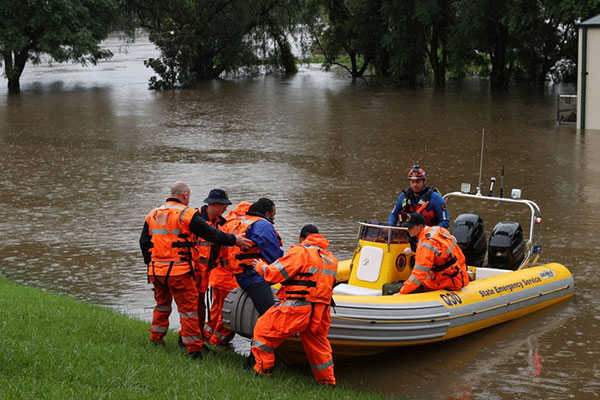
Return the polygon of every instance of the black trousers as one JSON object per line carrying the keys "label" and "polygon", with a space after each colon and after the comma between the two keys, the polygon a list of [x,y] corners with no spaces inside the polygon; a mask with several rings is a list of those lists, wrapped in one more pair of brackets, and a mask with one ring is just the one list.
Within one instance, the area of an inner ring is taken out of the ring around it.
{"label": "black trousers", "polygon": [[248,285],[249,279],[243,279],[248,277],[243,275],[247,273],[242,273],[240,277],[236,275],[236,279],[243,290],[247,292],[259,314],[263,315],[269,308],[275,304],[275,302],[270,284],[263,280],[262,277],[258,276],[251,280],[252,282]]}

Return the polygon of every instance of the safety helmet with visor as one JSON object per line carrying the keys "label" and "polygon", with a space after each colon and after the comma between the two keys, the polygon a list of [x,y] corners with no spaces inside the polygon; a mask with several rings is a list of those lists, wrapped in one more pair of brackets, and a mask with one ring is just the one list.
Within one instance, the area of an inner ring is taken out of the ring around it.
{"label": "safety helmet with visor", "polygon": [[408,180],[425,180],[426,176],[426,174],[424,170],[418,165],[415,165],[409,170],[408,175]]}

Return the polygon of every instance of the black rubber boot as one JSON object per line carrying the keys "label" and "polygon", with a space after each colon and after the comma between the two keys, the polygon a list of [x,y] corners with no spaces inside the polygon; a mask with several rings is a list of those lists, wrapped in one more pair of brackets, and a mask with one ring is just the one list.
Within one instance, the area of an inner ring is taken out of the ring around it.
{"label": "black rubber boot", "polygon": [[252,370],[255,364],[256,364],[255,359],[253,353],[250,353],[250,354],[246,359],[243,365],[243,368],[246,370]]}

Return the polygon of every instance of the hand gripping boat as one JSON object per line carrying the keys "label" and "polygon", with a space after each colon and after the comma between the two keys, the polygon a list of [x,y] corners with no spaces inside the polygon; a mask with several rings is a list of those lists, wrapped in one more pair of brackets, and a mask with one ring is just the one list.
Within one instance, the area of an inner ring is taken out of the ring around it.
{"label": "hand gripping boat", "polygon": [[[501,221],[495,226],[487,241],[481,218],[475,214],[461,214],[455,221],[451,230],[465,254],[471,280],[467,286],[457,291],[442,290],[408,295],[384,295],[390,283],[405,280],[410,276],[413,254],[410,249],[406,228],[371,222],[359,222],[358,243],[352,259],[340,262],[338,269],[338,282],[334,288],[335,307],[331,308],[331,328],[328,336],[336,358],[371,355],[401,346],[413,345],[449,339],[529,314],[571,297],[574,290],[573,277],[567,268],[557,263],[536,265],[541,251],[541,213],[537,204],[529,200],[493,197],[454,192],[443,196],[446,200],[458,198],[488,202],[489,207],[495,202],[511,203],[530,209],[529,236],[524,236],[520,224],[510,221]],[[254,324],[258,315],[246,295],[237,289],[227,297],[223,313],[223,321],[237,332],[250,338]],[[299,338],[290,338],[277,351],[287,362],[303,354]]]}

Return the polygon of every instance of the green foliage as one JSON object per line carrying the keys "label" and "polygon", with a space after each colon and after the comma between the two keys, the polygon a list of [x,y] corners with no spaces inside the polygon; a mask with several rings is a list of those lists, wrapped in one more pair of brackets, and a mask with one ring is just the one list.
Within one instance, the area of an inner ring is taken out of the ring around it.
{"label": "green foliage", "polygon": [[459,6],[459,16],[455,34],[451,41],[451,68],[460,75],[469,63],[475,63],[480,54],[485,53],[489,56],[491,65],[490,77],[491,85],[499,88],[506,87],[511,79],[522,79],[534,84],[540,85],[544,83],[552,67],[560,60],[564,59],[573,61],[577,59],[577,45],[576,22],[600,13],[600,0],[549,0],[533,2],[514,0],[462,0]]}
{"label": "green foliage", "polygon": [[[333,65],[338,65],[347,70],[353,78],[362,77],[370,64],[377,64],[380,59],[386,56],[383,54],[382,39],[385,28],[380,10],[383,1],[379,0],[366,1],[362,0],[337,1],[319,0],[309,1],[313,10],[313,19],[310,25],[312,34],[320,52],[325,58],[324,66],[327,70]],[[339,57],[344,54],[348,57],[348,63],[339,62]],[[381,74],[386,74],[386,70],[380,70]]]}
{"label": "green foliage", "polygon": [[0,398],[4,400],[21,399],[141,399],[284,399],[295,400],[300,396],[312,399],[378,399],[382,396],[358,392],[341,385],[334,389],[316,385],[307,368],[305,375],[277,366],[274,378],[260,378],[242,369],[243,357],[231,352],[220,352],[197,361],[192,360],[177,346],[177,335],[171,332],[166,336],[166,347],[151,346],[148,339],[148,323],[130,319],[105,308],[79,302],[35,289],[24,287],[0,278],[0,303],[3,311],[0,321]]}
{"label": "green foliage", "polygon": [[298,5],[296,0],[277,1],[273,0],[261,0],[250,2],[243,0],[209,0],[205,1],[177,0],[166,2],[159,0],[129,0],[129,7],[138,14],[142,26],[148,30],[150,40],[160,49],[160,57],[147,60],[146,66],[153,68],[157,75],[151,78],[150,87],[154,89],[163,89],[177,87],[190,87],[200,80],[218,78],[223,72],[236,72],[253,69],[268,59],[273,66],[282,66],[291,73],[296,69],[287,36],[297,23]]}
{"label": "green foliage", "polygon": [[220,78],[224,74],[250,74],[276,70],[297,71],[290,41],[299,37],[301,46],[307,50],[312,42],[312,56],[322,55],[324,68],[328,69],[335,65],[344,68],[354,79],[369,73],[411,83],[432,79],[436,86],[444,86],[447,72],[451,77],[460,78],[475,74],[489,79],[493,88],[506,88],[511,80],[521,79],[540,85],[552,74],[558,79],[571,76],[571,72],[559,73],[555,64],[562,59],[565,66],[577,59],[576,23],[600,13],[600,0],[545,0],[537,1],[505,0],[211,0],[25,0],[16,6],[11,2],[0,0],[0,53],[10,91],[18,91],[20,76],[27,62],[39,62],[44,54],[59,62],[70,61],[89,63],[111,56],[110,52],[100,48],[99,43],[113,26],[131,32],[133,25],[145,28],[160,51],[159,56],[144,62],[157,73],[149,82],[152,89],[192,87],[200,80]]}
{"label": "green foliage", "polygon": [[390,55],[390,68],[392,76],[398,79],[411,83],[415,83],[419,77],[425,75],[425,65],[426,41],[424,27],[417,16],[417,11],[416,6],[417,0],[409,0],[400,2],[387,2],[382,9],[383,16],[388,22],[388,27],[386,35],[384,37],[384,44]]}
{"label": "green foliage", "polygon": [[60,62],[72,61],[84,64],[90,63],[95,64],[99,59],[111,57],[111,52],[100,48],[99,44],[107,35],[118,10],[117,0],[27,0],[22,2],[0,1],[0,50],[10,91],[19,91],[19,78],[27,62],[38,62],[43,54],[49,55],[53,60]]}

